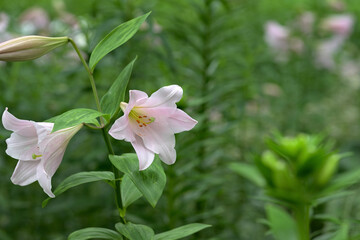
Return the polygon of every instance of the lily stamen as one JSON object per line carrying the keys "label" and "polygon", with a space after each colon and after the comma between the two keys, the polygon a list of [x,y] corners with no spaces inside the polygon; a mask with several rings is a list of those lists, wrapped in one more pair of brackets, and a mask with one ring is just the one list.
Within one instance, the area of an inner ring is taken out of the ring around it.
{"label": "lily stamen", "polygon": [[149,117],[146,115],[141,115],[137,112],[133,110],[131,112],[130,110],[129,116],[131,119],[136,121],[139,127],[146,127],[148,123],[149,124],[155,121],[155,118],[153,117]]}
{"label": "lily stamen", "polygon": [[33,154],[32,157],[35,161],[36,158],[39,158],[43,156],[44,155],[39,155]]}

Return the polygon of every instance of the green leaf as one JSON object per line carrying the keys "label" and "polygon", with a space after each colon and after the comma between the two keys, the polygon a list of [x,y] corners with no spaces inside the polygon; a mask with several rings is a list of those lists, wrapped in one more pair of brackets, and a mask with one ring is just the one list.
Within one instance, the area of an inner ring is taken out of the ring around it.
{"label": "green leaf", "polygon": [[156,157],[150,167],[143,171],[139,171],[139,163],[136,154],[124,154],[120,156],[109,155],[109,159],[116,168],[123,172],[128,174],[131,180],[151,205],[154,207],[156,206],[157,202],[161,196],[166,183],[166,176],[162,167],[160,160]]}
{"label": "green leaf", "polygon": [[279,207],[272,205],[267,205],[266,208],[267,218],[268,218],[272,233],[276,240],[297,240],[297,229],[296,224],[293,218],[285,211]]}
{"label": "green leaf", "polygon": [[137,32],[141,25],[145,20],[151,12],[131,20],[120,25],[114,29],[97,44],[92,53],[89,62],[89,66],[91,69],[93,71],[97,63],[106,55],[113,50],[117,48],[126,42]]}
{"label": "green leaf", "polygon": [[153,240],[154,238],[154,232],[150,227],[143,225],[137,224],[133,224],[129,222],[125,224],[121,223],[117,223],[115,226],[116,230],[118,231],[127,238],[131,240]]}
{"label": "green leaf", "polygon": [[89,228],[85,228],[74,232],[69,235],[68,240],[78,240],[97,239],[118,240],[122,240],[123,238],[119,233],[113,230],[108,229],[104,228],[91,227]]}
{"label": "green leaf", "polygon": [[341,189],[344,189],[351,186],[352,185],[360,182],[360,169],[356,169],[354,170],[348,171],[337,176],[333,178],[333,179],[329,184],[327,188],[322,191],[324,195],[328,194],[332,194],[337,191]]}
{"label": "green leaf", "polygon": [[186,237],[197,232],[209,227],[211,227],[211,225],[197,223],[194,223],[186,225],[158,234],[156,234],[154,240],[174,240]]}
{"label": "green leaf", "polygon": [[102,111],[107,114],[109,114],[111,117],[116,116],[120,108],[120,104],[123,100],[124,102],[125,94],[125,93],[129,80],[133,67],[135,61],[136,61],[136,57],[134,60],[127,65],[119,75],[112,85],[108,91],[102,98],[100,103]]}
{"label": "green leaf", "polygon": [[255,184],[260,187],[264,187],[266,183],[264,178],[256,167],[252,165],[244,163],[230,163],[229,166],[229,168],[237,173],[241,176],[249,180]]}
{"label": "green leaf", "polygon": [[98,120],[97,122],[96,118],[102,116],[106,116],[106,114],[97,111],[92,109],[80,108],[76,109],[73,109],[62,114],[56,117],[54,121],[54,127],[52,131],[53,132],[62,129],[75,126],[84,123],[91,123],[97,125],[98,125]]}
{"label": "green leaf", "polygon": [[335,233],[333,238],[330,239],[332,240],[348,240],[349,238],[349,224],[345,223],[343,223],[340,227],[338,231]]}
{"label": "green leaf", "polygon": [[[63,181],[58,186],[53,193],[56,197],[57,196],[69,189],[82,184],[92,182],[103,180],[113,181],[114,179],[114,175],[112,172],[104,171],[93,171],[91,172],[82,172],[74,174],[68,177]],[[43,201],[42,206],[43,207],[45,207],[51,198],[48,198]]]}
{"label": "green leaf", "polygon": [[125,208],[127,208],[132,203],[144,195],[139,191],[130,178],[129,174],[125,174],[123,177],[121,184],[121,196],[124,209]]}

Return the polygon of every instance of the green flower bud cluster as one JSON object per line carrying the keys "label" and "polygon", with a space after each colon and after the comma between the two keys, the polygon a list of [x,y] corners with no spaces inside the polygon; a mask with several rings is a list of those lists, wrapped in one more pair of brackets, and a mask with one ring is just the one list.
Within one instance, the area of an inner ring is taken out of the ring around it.
{"label": "green flower bud cluster", "polygon": [[336,171],[338,167],[338,163],[341,156],[332,150],[334,144],[330,143],[323,143],[323,139],[319,136],[312,136],[301,134],[293,138],[279,136],[274,139],[268,139],[266,143],[269,149],[256,159],[256,165],[265,179],[267,184],[267,193],[271,196],[289,203],[311,203],[321,192],[325,188],[329,181]]}

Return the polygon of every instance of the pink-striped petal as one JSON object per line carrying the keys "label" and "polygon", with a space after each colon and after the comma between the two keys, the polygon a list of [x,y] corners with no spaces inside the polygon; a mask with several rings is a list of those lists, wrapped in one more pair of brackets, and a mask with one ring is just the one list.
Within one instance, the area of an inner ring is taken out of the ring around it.
{"label": "pink-striped petal", "polygon": [[20,160],[27,161],[33,161],[33,154],[39,155],[39,151],[37,146],[38,144],[38,140],[36,135],[32,137],[27,137],[20,134],[23,130],[27,131],[27,129],[24,129],[12,134],[6,141],[7,145],[6,154],[7,154],[13,158]]}
{"label": "pink-striped petal", "polygon": [[129,120],[127,116],[123,116],[121,117],[115,121],[111,128],[110,127],[109,134],[114,138],[120,140],[124,140],[128,142],[132,142],[135,141],[135,137],[134,134],[128,126],[129,124]]}
{"label": "pink-striped petal", "polygon": [[140,107],[150,108],[161,107],[167,107],[176,108],[176,104],[174,104],[182,99],[183,91],[181,87],[177,85],[169,85],[171,86],[166,86],[161,88],[157,91],[152,94],[147,100],[147,101],[142,104],[138,105]]}
{"label": "pink-striped petal", "polygon": [[41,122],[39,123],[35,123],[34,125],[36,129],[36,132],[38,137],[38,141],[39,143],[49,135],[52,131],[54,124],[54,123]]}
{"label": "pink-striped petal", "polygon": [[195,127],[195,126],[197,123],[197,121],[192,118],[187,114],[183,111],[179,109],[175,109],[177,110],[168,118],[168,123],[170,128],[172,129],[173,133],[179,133],[184,131],[188,131]]}
{"label": "pink-striped petal", "polygon": [[82,124],[69,128],[63,129],[47,135],[39,144],[39,147],[42,154],[41,161],[37,170],[37,177],[40,185],[43,189],[45,193],[51,197],[55,197],[51,190],[51,178],[55,173],[61,163],[67,146],[71,138],[79,131],[82,126]]}
{"label": "pink-striped petal", "polygon": [[25,128],[29,131],[24,131],[23,134],[25,136],[33,136],[34,134],[34,129],[31,128],[31,126],[33,126],[34,121],[22,120],[17,118],[10,113],[8,112],[8,108],[6,108],[3,113],[2,118],[2,123],[5,129],[15,132],[23,129]]}
{"label": "pink-striped petal", "polygon": [[48,175],[45,170],[43,165],[41,164],[40,163],[37,169],[37,175],[38,181],[40,185],[43,189],[43,190],[49,197],[53,198],[56,196],[52,193],[51,188],[52,190],[51,177],[51,176]]}
{"label": "pink-striped petal", "polygon": [[159,154],[160,159],[167,164],[171,164],[175,163],[176,159],[176,153],[174,149],[175,145],[175,137],[173,133],[169,127],[163,125],[155,121],[143,129],[145,134],[140,137],[143,139],[145,147],[155,153]]}
{"label": "pink-striped petal", "polygon": [[153,152],[147,148],[145,146],[142,139],[138,136],[135,136],[135,141],[131,142],[132,146],[133,146],[138,157],[139,163],[139,170],[144,170],[148,168],[150,166],[154,159],[154,152]]}
{"label": "pink-striped petal", "polygon": [[127,116],[135,105],[137,105],[141,104],[148,99],[148,95],[145,92],[137,90],[130,90],[129,93],[129,102],[123,114]]}
{"label": "pink-striped petal", "polygon": [[40,162],[39,160],[37,161],[18,161],[18,162],[14,171],[11,177],[11,180],[14,184],[22,186],[28,185],[36,181],[37,179],[37,173],[36,175],[37,168]]}

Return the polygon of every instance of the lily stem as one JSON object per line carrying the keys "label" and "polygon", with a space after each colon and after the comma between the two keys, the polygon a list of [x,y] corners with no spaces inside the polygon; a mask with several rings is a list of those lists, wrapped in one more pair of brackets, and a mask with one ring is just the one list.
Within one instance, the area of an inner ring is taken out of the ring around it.
{"label": "lily stem", "polygon": [[[114,174],[115,180],[115,188],[116,202],[119,213],[120,216],[123,222],[126,223],[125,216],[126,210],[122,205],[120,190],[120,179],[121,177],[119,171],[115,168],[113,164],[112,165],[112,170]],[[104,128],[102,128],[102,131],[105,142],[109,153],[113,155],[114,155],[113,147],[112,146],[109,136]]]}
{"label": "lily stem", "polygon": [[[79,57],[88,74],[94,97],[98,111],[101,112],[101,108],[99,99],[96,86],[94,79],[92,70],[91,70],[80,52],[80,51],[77,46],[75,42],[70,38],[69,37],[69,42],[71,43]],[[102,119],[101,120],[102,122]]]}
{"label": "lily stem", "polygon": [[[92,70],[89,67],[79,50],[75,42],[70,38],[69,37],[69,42],[71,43],[79,57],[88,74],[93,93],[97,108],[99,112],[102,112],[98,95],[96,85],[94,79]],[[120,190],[120,178],[121,180],[120,172],[115,168],[113,164],[112,165],[112,170],[114,174],[115,180],[115,189],[114,187],[115,193],[116,203],[119,214],[124,224],[126,222],[125,216],[126,210],[122,205]],[[110,154],[114,155],[114,151],[108,134],[104,127],[104,122],[102,116],[100,119],[101,124],[103,127],[102,129],[103,137],[105,141],[109,154]]]}
{"label": "lily stem", "polygon": [[308,205],[302,205],[300,206],[296,206],[294,210],[296,222],[298,229],[299,236],[299,240],[309,240],[310,238],[310,209]]}

